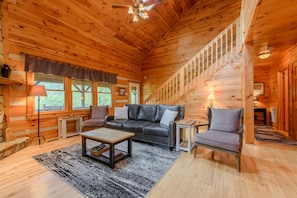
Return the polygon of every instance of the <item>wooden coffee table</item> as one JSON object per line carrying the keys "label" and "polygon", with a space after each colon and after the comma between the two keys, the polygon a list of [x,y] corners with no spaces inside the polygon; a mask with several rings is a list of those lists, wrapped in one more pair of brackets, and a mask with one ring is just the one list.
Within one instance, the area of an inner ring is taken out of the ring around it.
{"label": "wooden coffee table", "polygon": [[[135,134],[134,133],[126,132],[121,131],[107,128],[98,128],[100,129],[92,130],[87,132],[81,133],[82,139],[82,155],[88,157],[89,157],[109,166],[109,167],[114,168],[114,163],[126,157],[132,157],[132,138]],[[101,156],[96,156],[91,154],[90,151],[87,151],[86,146],[86,139],[88,139],[100,142],[109,145],[109,158],[108,158]],[[128,151],[119,151],[123,153],[123,154],[117,157],[115,157],[115,145],[122,142],[127,140],[128,144]]]}

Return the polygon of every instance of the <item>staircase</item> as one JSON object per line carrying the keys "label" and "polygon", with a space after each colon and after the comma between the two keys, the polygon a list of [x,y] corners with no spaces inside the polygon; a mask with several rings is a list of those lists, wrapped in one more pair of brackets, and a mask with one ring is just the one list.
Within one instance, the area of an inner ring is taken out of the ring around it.
{"label": "staircase", "polygon": [[179,99],[187,94],[196,87],[199,83],[203,82],[209,78],[217,71],[232,61],[232,59],[236,54],[240,52],[241,48],[241,35],[240,18],[238,18],[224,30],[215,38],[191,59],[156,90],[145,100],[145,104],[172,104],[176,103]]}

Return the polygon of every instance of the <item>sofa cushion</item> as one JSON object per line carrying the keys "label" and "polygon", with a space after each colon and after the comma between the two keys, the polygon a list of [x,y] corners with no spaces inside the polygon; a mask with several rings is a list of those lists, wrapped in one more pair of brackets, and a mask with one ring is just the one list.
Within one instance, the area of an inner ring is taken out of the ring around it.
{"label": "sofa cushion", "polygon": [[124,119],[128,119],[128,108],[126,107],[115,107],[114,112],[114,118],[115,120]]}
{"label": "sofa cushion", "polygon": [[161,123],[151,123],[143,127],[143,133],[149,135],[159,136],[168,137],[169,129],[167,126],[161,125],[159,124]]}
{"label": "sofa cushion", "polygon": [[124,105],[128,107],[128,119],[133,120],[137,120],[138,115],[140,106],[136,104],[126,104],[128,105]]}
{"label": "sofa cushion", "polygon": [[161,119],[160,124],[162,125],[169,126],[169,123],[175,120],[176,117],[178,113],[178,111],[173,111],[166,109]]}
{"label": "sofa cushion", "polygon": [[139,120],[154,122],[155,118],[156,110],[156,105],[141,105],[139,110],[138,119]]}
{"label": "sofa cushion", "polygon": [[214,147],[223,149],[231,151],[238,152],[239,151],[240,143],[240,137],[238,134],[226,132],[219,131],[213,130],[209,130],[206,132],[204,132],[196,134],[194,138],[195,142],[202,144],[208,145]]}
{"label": "sofa cushion", "polygon": [[234,132],[239,130],[239,121],[240,117],[241,109],[221,109],[211,108],[211,115],[210,130],[224,131],[227,132]]}
{"label": "sofa cushion", "polygon": [[123,123],[123,129],[127,131],[134,132],[142,132],[142,128],[147,125],[151,123],[147,121],[141,121],[137,120],[139,121],[133,120],[127,120],[127,122]]}
{"label": "sofa cushion", "polygon": [[119,129],[123,129],[123,124],[129,120],[111,120],[106,122],[106,127],[108,128]]}
{"label": "sofa cushion", "polygon": [[161,119],[166,109],[173,111],[179,111],[179,106],[173,105],[158,105],[157,108],[156,116],[155,118],[155,122],[160,122]]}

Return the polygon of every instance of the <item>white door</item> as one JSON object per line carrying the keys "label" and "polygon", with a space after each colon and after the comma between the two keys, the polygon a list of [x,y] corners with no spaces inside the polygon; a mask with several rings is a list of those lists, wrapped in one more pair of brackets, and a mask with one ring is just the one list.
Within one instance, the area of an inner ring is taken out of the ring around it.
{"label": "white door", "polygon": [[136,83],[129,83],[129,103],[132,104],[139,104],[140,102],[140,84]]}

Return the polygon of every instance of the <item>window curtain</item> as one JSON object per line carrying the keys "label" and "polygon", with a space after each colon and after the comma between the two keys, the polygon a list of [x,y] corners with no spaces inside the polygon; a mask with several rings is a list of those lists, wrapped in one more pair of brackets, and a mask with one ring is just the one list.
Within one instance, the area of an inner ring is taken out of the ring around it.
{"label": "window curtain", "polygon": [[118,83],[117,82],[117,76],[118,75],[105,72],[73,65],[67,63],[63,63],[37,57],[31,55],[25,54],[25,71],[30,72],[36,72],[66,77],[72,77],[80,79],[85,79],[93,81],[99,81],[108,82],[114,84]]}

